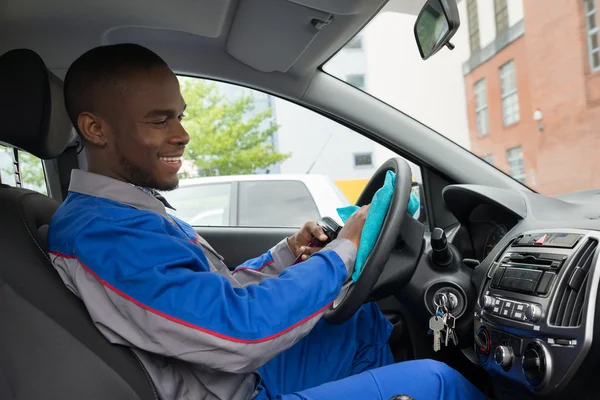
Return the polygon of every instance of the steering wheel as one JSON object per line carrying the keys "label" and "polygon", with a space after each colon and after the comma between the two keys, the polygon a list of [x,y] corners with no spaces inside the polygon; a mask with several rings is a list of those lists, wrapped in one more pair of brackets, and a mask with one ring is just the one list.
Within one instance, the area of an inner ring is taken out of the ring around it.
{"label": "steering wheel", "polygon": [[381,231],[373,249],[367,259],[360,275],[356,282],[351,279],[344,284],[339,295],[325,312],[323,317],[328,323],[339,324],[351,318],[367,299],[381,274],[399,238],[402,222],[408,216],[407,211],[411,192],[412,174],[410,167],[404,159],[398,157],[388,160],[376,171],[367,184],[356,203],[359,206],[370,204],[375,194],[384,184],[387,171],[393,171],[396,175],[396,181],[391,202],[383,223]]}

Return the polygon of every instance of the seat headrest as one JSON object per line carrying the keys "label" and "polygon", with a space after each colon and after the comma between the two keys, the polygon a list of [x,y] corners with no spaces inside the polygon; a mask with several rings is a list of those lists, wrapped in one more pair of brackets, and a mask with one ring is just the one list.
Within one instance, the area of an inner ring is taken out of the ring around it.
{"label": "seat headrest", "polygon": [[51,72],[47,68],[40,56],[33,51],[25,49],[15,49],[0,56],[0,119],[3,123],[0,127],[0,142],[10,146],[18,148],[43,159],[51,159],[57,157],[64,151],[72,137],[73,129],[65,108],[63,97],[62,81]]}

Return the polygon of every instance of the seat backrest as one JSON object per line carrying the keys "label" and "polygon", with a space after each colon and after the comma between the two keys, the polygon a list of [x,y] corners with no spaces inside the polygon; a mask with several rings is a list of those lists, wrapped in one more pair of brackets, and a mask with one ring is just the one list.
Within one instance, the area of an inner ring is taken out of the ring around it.
{"label": "seat backrest", "polygon": [[[96,329],[83,304],[63,283],[51,263],[46,251],[45,230],[59,204],[48,197],[30,190],[0,185],[0,370],[7,385],[18,400],[39,399],[157,399],[156,391],[146,371],[131,349],[111,344]],[[0,116],[6,123],[0,126],[0,141],[46,159],[58,156],[67,147],[72,127],[66,115],[62,98],[62,83],[47,69],[39,56],[30,50],[14,50],[0,56]],[[11,102],[10,110],[1,108]]]}

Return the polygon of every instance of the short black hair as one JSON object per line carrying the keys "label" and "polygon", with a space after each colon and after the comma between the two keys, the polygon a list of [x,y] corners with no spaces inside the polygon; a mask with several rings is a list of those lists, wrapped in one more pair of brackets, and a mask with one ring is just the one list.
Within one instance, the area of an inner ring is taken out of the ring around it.
{"label": "short black hair", "polygon": [[78,119],[80,114],[84,112],[98,113],[98,106],[96,100],[103,99],[102,92],[114,88],[119,88],[125,78],[131,73],[141,69],[147,69],[159,66],[167,66],[166,62],[154,52],[140,45],[129,43],[102,46],[91,49],[76,59],[68,69],[64,82],[64,95],[66,110],[73,125],[79,134]]}

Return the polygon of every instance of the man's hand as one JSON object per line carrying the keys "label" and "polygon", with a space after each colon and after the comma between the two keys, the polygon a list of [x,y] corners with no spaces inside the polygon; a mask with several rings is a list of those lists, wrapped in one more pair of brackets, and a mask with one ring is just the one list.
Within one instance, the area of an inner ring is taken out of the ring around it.
{"label": "man's hand", "polygon": [[362,232],[367,216],[370,205],[363,206],[348,219],[345,225],[339,233],[338,238],[342,238],[350,240],[354,244],[357,249],[359,248],[360,240]]}
{"label": "man's hand", "polygon": [[298,232],[288,239],[288,244],[295,257],[298,257],[301,253],[303,261],[309,258],[314,253],[322,249],[321,247],[308,247],[308,244],[315,238],[320,241],[325,241],[328,239],[321,227],[320,227],[313,221],[309,221],[302,226],[302,227]]}

